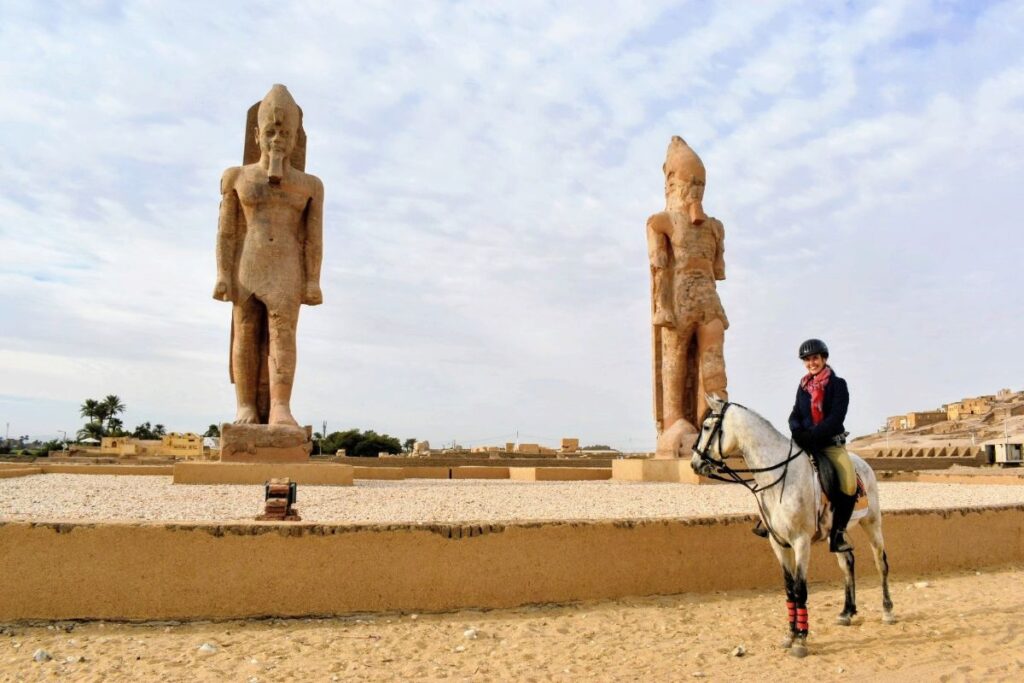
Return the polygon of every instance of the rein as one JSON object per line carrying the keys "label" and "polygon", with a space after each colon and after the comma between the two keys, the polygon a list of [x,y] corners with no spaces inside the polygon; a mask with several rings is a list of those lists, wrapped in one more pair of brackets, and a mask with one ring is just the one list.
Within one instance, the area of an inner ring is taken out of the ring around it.
{"label": "rein", "polygon": [[[705,477],[728,483],[739,483],[749,490],[754,496],[766,528],[777,543],[783,547],[790,548],[790,544],[780,538],[771,525],[759,495],[781,483],[780,500],[784,492],[789,463],[805,453],[800,447],[794,452],[794,441],[790,439],[789,455],[786,459],[768,467],[756,468],[734,468],[727,464],[724,459],[716,459],[710,452],[712,444],[717,436],[719,453],[723,453],[724,426],[724,417],[727,410],[733,403],[725,402],[720,412],[714,413],[709,410],[710,415],[706,414],[702,423],[710,416],[715,420],[710,434],[703,448],[698,448],[700,441],[694,446],[693,451],[711,470]],[[754,477],[744,478],[743,474],[754,474],[774,471],[782,467],[782,473],[770,484],[759,486]]]}

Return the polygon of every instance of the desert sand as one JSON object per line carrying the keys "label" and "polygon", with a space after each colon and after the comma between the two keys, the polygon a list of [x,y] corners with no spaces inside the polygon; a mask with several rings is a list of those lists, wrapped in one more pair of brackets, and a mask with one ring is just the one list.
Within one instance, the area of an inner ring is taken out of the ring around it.
{"label": "desert sand", "polygon": [[[142,624],[95,622],[4,626],[0,638],[0,680],[150,681],[221,680],[229,681],[464,680],[578,681],[753,680],[907,680],[930,681],[1019,680],[1024,676],[1024,567],[927,576],[901,576],[894,562],[893,596],[899,623],[887,626],[880,622],[880,593],[866,571],[859,597],[860,614],[849,628],[832,623],[843,602],[841,585],[812,584],[810,599],[811,620],[810,655],[798,661],[776,646],[784,626],[784,599],[781,591],[743,591],[630,599],[608,602],[436,614],[353,615],[345,618]],[[38,663],[33,656],[42,649],[53,659]]]}

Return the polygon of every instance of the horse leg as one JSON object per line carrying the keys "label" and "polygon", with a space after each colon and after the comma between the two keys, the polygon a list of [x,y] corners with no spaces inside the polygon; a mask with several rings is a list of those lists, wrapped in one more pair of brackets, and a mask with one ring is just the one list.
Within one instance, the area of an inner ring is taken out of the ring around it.
{"label": "horse leg", "polygon": [[796,610],[795,631],[795,637],[789,653],[795,657],[801,658],[807,655],[806,641],[809,630],[809,620],[807,606],[807,574],[810,552],[810,540],[807,535],[792,542],[795,568],[793,593]]}
{"label": "horse leg", "polygon": [[888,578],[889,566],[881,529],[880,518],[875,517],[870,519],[866,517],[863,523],[873,552],[875,564],[881,580],[883,603],[883,622],[887,624],[895,623],[896,619],[892,611],[893,605],[890,594]]}
{"label": "horse leg", "polygon": [[836,558],[845,578],[845,601],[843,610],[837,618],[836,623],[845,626],[849,626],[852,621],[852,617],[857,614],[855,591],[855,561],[853,551],[849,551],[841,553],[837,553]]}
{"label": "horse leg", "polygon": [[771,545],[783,570],[783,574],[787,599],[788,630],[779,645],[784,649],[790,649],[797,635],[796,622],[796,595],[795,564],[792,550],[779,546],[773,539]]}

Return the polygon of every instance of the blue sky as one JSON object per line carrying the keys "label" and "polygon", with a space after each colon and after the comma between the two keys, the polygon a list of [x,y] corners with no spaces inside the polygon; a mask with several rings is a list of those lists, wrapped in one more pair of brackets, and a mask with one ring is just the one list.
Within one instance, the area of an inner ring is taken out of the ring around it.
{"label": "blue sky", "polygon": [[233,417],[234,401],[226,371],[230,306],[212,299],[219,174],[241,160],[246,109],[276,82],[286,83],[305,113],[309,170],[326,184],[324,305],[301,312],[294,412],[301,422],[337,429],[358,427],[464,445],[577,437],[632,450],[652,449],[649,305],[644,223],[663,206],[661,164],[671,135],[686,137],[709,168],[705,209],[726,224],[727,279],[718,289],[732,324],[725,343],[731,396],[783,425],[801,369],[794,350],[806,336],[825,337],[854,400],[847,425],[858,434],[876,429],[885,416],[1022,384],[1021,183],[1024,160],[1024,5],[1019,2],[747,3],[68,3],[0,2],[0,74],[9,94],[0,112],[0,418],[13,433],[45,437],[78,427],[81,400],[116,392],[128,406],[125,423],[160,422],[175,430],[198,430]]}

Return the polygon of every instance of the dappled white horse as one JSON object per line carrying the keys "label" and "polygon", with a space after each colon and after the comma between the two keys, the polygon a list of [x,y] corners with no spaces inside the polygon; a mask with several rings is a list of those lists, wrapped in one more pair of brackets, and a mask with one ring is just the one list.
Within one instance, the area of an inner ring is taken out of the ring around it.
{"label": "dappled white horse", "polygon": [[[754,494],[773,549],[782,567],[786,586],[789,632],[782,643],[794,656],[805,657],[808,628],[807,601],[807,572],[812,542],[828,538],[832,517],[830,507],[825,503],[820,482],[809,456],[758,414],[742,406],[712,396],[707,399],[709,408],[693,451],[691,466],[697,474],[745,484]],[[865,461],[851,452],[850,457],[867,497],[867,508],[855,510],[848,527],[858,522],[866,533],[881,577],[884,623],[895,623],[888,583],[888,565],[881,528],[881,518],[876,477]],[[853,551],[836,554],[846,581],[845,605],[836,622],[848,626],[856,612]],[[724,459],[740,454],[746,463],[746,469],[733,468]]]}

